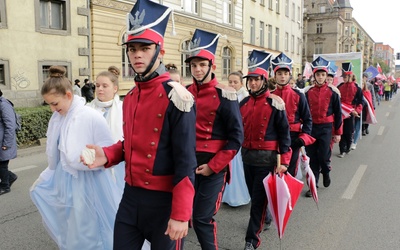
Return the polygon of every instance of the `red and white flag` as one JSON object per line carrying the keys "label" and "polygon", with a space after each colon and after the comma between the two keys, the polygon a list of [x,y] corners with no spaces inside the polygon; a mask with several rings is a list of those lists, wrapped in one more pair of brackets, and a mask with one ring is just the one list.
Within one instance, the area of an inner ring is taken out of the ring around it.
{"label": "red and white flag", "polygon": [[382,74],[382,70],[378,62],[377,64],[377,68],[378,72]]}

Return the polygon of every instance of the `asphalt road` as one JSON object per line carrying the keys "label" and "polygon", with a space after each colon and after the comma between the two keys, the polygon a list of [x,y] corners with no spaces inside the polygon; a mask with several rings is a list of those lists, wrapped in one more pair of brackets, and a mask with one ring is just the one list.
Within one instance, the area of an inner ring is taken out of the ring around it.
{"label": "asphalt road", "polygon": [[[315,249],[334,250],[349,250],[360,249],[364,250],[387,249],[400,249],[400,215],[399,211],[400,203],[400,170],[399,166],[400,154],[399,140],[400,136],[400,93],[390,101],[383,101],[376,111],[379,124],[370,126],[370,134],[363,137],[359,142],[356,149],[342,159],[337,158],[339,145],[335,145],[332,160],[333,169],[331,173],[332,185],[328,188],[320,187],[318,191],[319,199],[318,207],[311,198],[306,198],[302,195],[307,189],[306,184],[292,214],[283,237],[279,239],[274,224],[270,230],[261,233],[262,243],[259,249],[311,250]],[[13,192],[0,196],[0,250],[8,250],[39,249],[43,250],[58,249],[44,229],[39,214],[30,199],[28,191],[31,185],[46,166],[46,161],[43,146],[19,151],[19,157],[10,163],[10,168],[17,173],[19,177],[12,187]],[[244,239],[249,213],[249,205],[233,208],[223,204],[216,218],[218,225],[218,241],[220,250],[239,250],[244,248]],[[194,231],[191,230],[185,242],[185,249],[194,250],[200,249]]]}

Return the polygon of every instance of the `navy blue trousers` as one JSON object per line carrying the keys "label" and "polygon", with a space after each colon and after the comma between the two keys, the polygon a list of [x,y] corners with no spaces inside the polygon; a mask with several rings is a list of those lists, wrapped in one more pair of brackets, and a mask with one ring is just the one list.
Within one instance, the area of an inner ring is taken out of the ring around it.
{"label": "navy blue trousers", "polygon": [[[220,207],[226,180],[226,171],[222,171],[218,173],[205,176],[196,174],[195,179],[195,193],[193,209],[193,227],[195,231],[202,250],[214,250],[218,249],[217,232],[217,224],[213,217],[218,211]],[[199,166],[203,164],[208,163],[214,154],[204,153],[197,153],[197,165]]]}
{"label": "navy blue trousers", "polygon": [[317,186],[318,184],[319,176],[320,172],[323,174],[330,172],[331,155],[332,153],[330,145],[331,145],[333,124],[331,123],[327,123],[323,124],[313,124],[312,129],[312,136],[317,140],[313,144],[306,147],[307,154],[310,159],[310,166],[314,174],[316,180]]}
{"label": "navy blue trousers", "polygon": [[169,236],[164,234],[167,228],[168,222],[170,218],[172,202],[172,194],[168,192],[154,191],[130,186],[126,183],[123,196],[116,216],[114,231],[114,250],[141,250],[143,244],[145,239],[151,241],[151,250],[176,250],[183,249],[181,245],[182,240],[176,241],[170,240]]}

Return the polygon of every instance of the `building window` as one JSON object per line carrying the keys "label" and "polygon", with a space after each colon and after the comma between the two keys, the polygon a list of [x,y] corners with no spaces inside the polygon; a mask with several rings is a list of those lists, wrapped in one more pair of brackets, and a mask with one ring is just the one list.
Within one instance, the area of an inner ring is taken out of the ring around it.
{"label": "building window", "polygon": [[345,13],[345,19],[351,19],[351,14],[349,13]]}
{"label": "building window", "polygon": [[265,0],[260,0],[260,5],[265,6]]}
{"label": "building window", "polygon": [[345,45],[344,48],[344,53],[348,53],[349,51],[349,45]]}
{"label": "building window", "polygon": [[255,19],[251,17],[250,18],[250,43],[254,45],[255,43]]}
{"label": "building window", "polygon": [[280,0],[276,0],[276,13],[279,14],[280,12]]}
{"label": "building window", "polygon": [[181,0],[181,9],[182,9],[186,12],[194,14],[198,14],[198,0]]}
{"label": "building window", "polygon": [[323,43],[321,42],[316,42],[315,44],[315,48],[314,53],[317,54],[322,54],[323,50]]}
{"label": "building window", "polygon": [[297,14],[298,12],[297,17],[297,22],[300,23],[301,23],[301,19],[302,17],[301,12],[301,8],[299,7],[298,6],[297,11],[298,9]]}
{"label": "building window", "polygon": [[296,19],[296,12],[295,3],[292,3],[292,21],[295,21]]}
{"label": "building window", "polygon": [[9,65],[8,61],[0,59],[0,88],[4,88],[9,89],[11,88],[10,80],[9,69]]}
{"label": "building window", "polygon": [[316,26],[316,32],[317,34],[321,34],[322,32],[322,23],[317,23]]}
{"label": "building window", "polygon": [[279,50],[279,28],[276,28],[275,41],[275,46],[276,50]]}
{"label": "building window", "polygon": [[299,56],[301,49],[302,51],[302,47],[301,40],[300,38],[297,38],[298,43],[297,46],[297,53]]}
{"label": "building window", "polygon": [[289,35],[286,31],[285,33],[284,41],[285,45],[285,51],[288,51],[289,49]]}
{"label": "building window", "polygon": [[289,17],[289,0],[285,0],[285,16],[288,17]]}
{"label": "building window", "polygon": [[293,34],[291,37],[291,52],[294,53],[295,51],[294,52],[295,48],[295,38]]}
{"label": "building window", "polygon": [[223,22],[226,24],[232,24],[232,1],[230,0],[224,0],[223,3]]}
{"label": "building window", "polygon": [[345,31],[344,32],[345,36],[348,36],[349,34],[349,27],[347,26],[345,26]]}
{"label": "building window", "polygon": [[268,48],[272,49],[272,38],[273,40],[272,33],[272,25],[268,25]]}
{"label": "building window", "polygon": [[260,45],[262,47],[264,47],[265,44],[264,39],[265,35],[264,26],[264,22],[260,21],[260,35],[259,33]]}
{"label": "building window", "polygon": [[62,35],[66,35],[70,34],[70,1],[64,0],[35,0],[35,11],[36,27],[36,31],[44,33],[57,34]]}
{"label": "building window", "polygon": [[[191,55],[188,53],[181,52],[181,75],[185,78],[191,78],[192,74],[191,76],[190,65],[184,61]],[[190,40],[186,40],[182,43],[181,47],[181,51],[185,51],[189,50],[189,48]]]}
{"label": "building window", "polygon": [[58,61],[40,61],[38,66],[39,72],[39,89],[41,89],[41,87],[45,81],[49,76],[49,71],[50,67],[54,65],[63,66],[66,68],[66,76],[68,79],[72,79],[72,76],[70,71],[71,67],[71,63],[70,62]]}
{"label": "building window", "polygon": [[[131,66],[128,56],[126,52],[126,46],[122,46],[122,51],[121,49],[122,54],[121,58],[122,64],[121,66],[122,70],[122,76],[123,80],[133,80],[135,73],[132,67]],[[122,42],[125,43],[127,39],[127,34],[125,33],[123,37]]]}
{"label": "building window", "polygon": [[325,13],[326,11],[326,6],[321,6],[320,9],[320,13]]}
{"label": "building window", "polygon": [[6,13],[5,8],[6,10],[5,1],[6,0],[0,0],[0,28],[6,28],[7,26],[7,20]]}
{"label": "building window", "polygon": [[268,8],[271,10],[273,10],[273,0],[268,0]]}
{"label": "building window", "polygon": [[222,56],[222,60],[223,66],[222,71],[222,78],[224,79],[228,79],[228,77],[231,72],[231,68],[232,68],[231,64],[232,60],[232,52],[230,48],[228,47],[224,47],[223,49]]}

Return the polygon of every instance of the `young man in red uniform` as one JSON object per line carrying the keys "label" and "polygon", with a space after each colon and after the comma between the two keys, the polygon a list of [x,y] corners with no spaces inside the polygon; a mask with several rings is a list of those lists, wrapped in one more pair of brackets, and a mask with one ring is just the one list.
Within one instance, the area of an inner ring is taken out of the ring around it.
{"label": "young man in red uniform", "polygon": [[312,120],[308,104],[304,94],[297,89],[292,88],[289,83],[291,79],[292,63],[293,61],[283,53],[281,53],[271,61],[273,72],[274,70],[274,77],[277,84],[277,88],[272,93],[282,98],[285,103],[286,114],[289,122],[290,130],[292,155],[288,169],[288,171],[292,176],[296,176],[300,148],[311,144],[316,140],[310,136],[312,127]]}
{"label": "young man in red uniform", "polygon": [[337,87],[341,94],[341,100],[342,104],[353,108],[350,117],[343,120],[343,133],[341,141],[339,143],[340,154],[337,156],[342,159],[346,154],[350,152],[353,139],[355,117],[360,117],[362,110],[363,105],[362,104],[363,96],[362,91],[355,81],[355,76],[352,71],[352,65],[349,61],[345,63],[342,63],[343,80],[344,82],[340,83]]}
{"label": "young man in red uniform", "polygon": [[[246,97],[240,104],[240,111],[243,117],[244,135],[244,141],[242,147],[242,156],[246,183],[251,199],[250,217],[245,239],[245,250],[250,250],[258,248],[261,243],[261,239],[259,235],[263,230],[263,226],[266,216],[268,201],[263,183],[263,179],[270,173],[275,171],[281,173],[286,172],[291,159],[290,138],[290,130],[288,121],[285,110],[285,104],[281,98],[269,92],[267,84],[271,54],[261,51],[253,50],[249,58],[248,73],[246,83],[250,96]],[[281,155],[281,164],[274,169],[277,164],[277,154]]]}
{"label": "young man in red uniform", "polygon": [[[309,105],[312,118],[312,131],[311,135],[317,140],[314,143],[306,147],[307,153],[310,158],[310,166],[315,176],[317,188],[320,174],[321,172],[323,176],[323,183],[324,187],[328,187],[330,185],[331,181],[329,172],[331,171],[331,143],[332,139],[336,143],[340,141],[342,130],[342,116],[341,111],[340,96],[336,88],[329,85],[326,80],[328,72],[329,63],[330,62],[321,57],[317,57],[311,64],[315,81],[315,85],[308,90],[305,94]],[[312,197],[310,190],[306,192],[306,197]]]}
{"label": "young man in red uniform", "polygon": [[195,98],[196,108],[196,147],[197,165],[195,179],[195,193],[193,213],[193,227],[196,233],[202,249],[218,249],[217,232],[217,227],[216,222],[213,217],[219,209],[222,197],[222,192],[230,172],[228,165],[240,148],[243,138],[243,133],[242,122],[238,105],[236,91],[232,88],[218,83],[216,77],[213,72],[216,68],[215,61],[215,52],[219,35],[197,29],[194,34],[191,41],[191,45],[188,52],[192,54],[185,61],[189,64],[194,83],[187,87]]}
{"label": "young man in red uniform", "polygon": [[[128,56],[133,69],[136,73],[135,80],[136,85],[125,97],[123,107],[123,123],[124,141],[120,141],[111,146],[102,148],[91,145],[87,146],[96,150],[94,163],[89,165],[90,168],[104,165],[106,168],[117,164],[122,161],[126,162],[125,187],[123,196],[116,217],[114,232],[114,249],[131,249],[140,250],[145,239],[151,241],[151,249],[163,250],[168,249],[181,249],[182,238],[186,236],[188,231],[188,222],[191,218],[194,193],[194,170],[196,166],[195,147],[195,115],[192,96],[181,84],[172,82],[161,60],[165,52],[163,46],[164,41],[163,37],[171,9],[148,0],[138,0],[131,11],[129,17],[128,36],[126,44]],[[163,15],[164,19],[156,20]]]}

